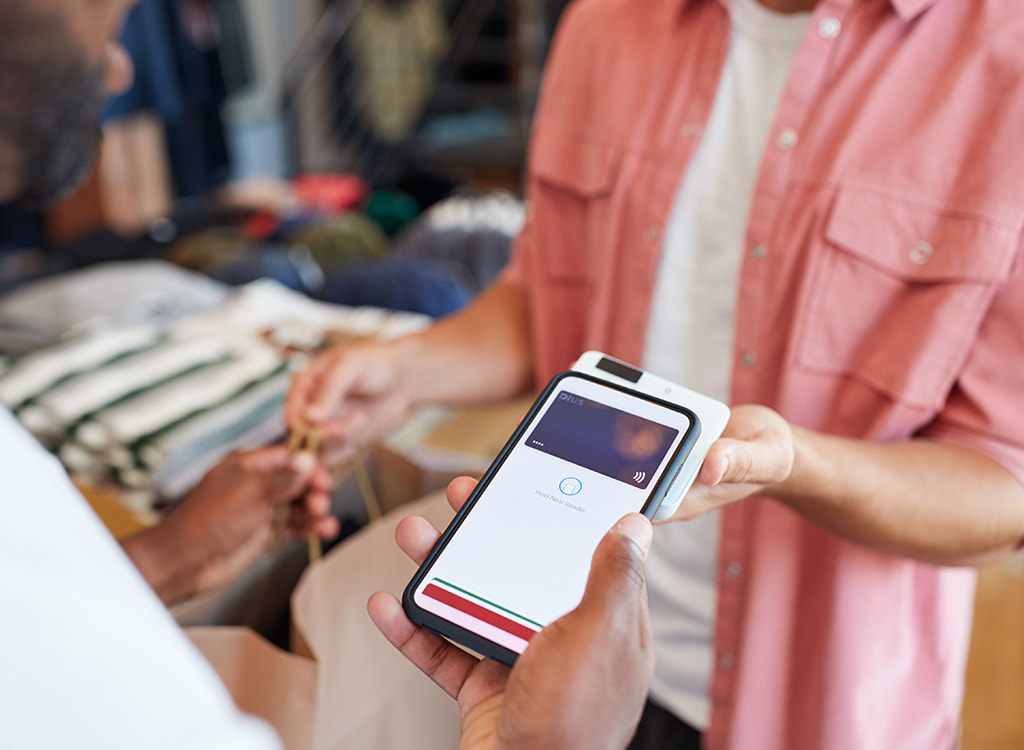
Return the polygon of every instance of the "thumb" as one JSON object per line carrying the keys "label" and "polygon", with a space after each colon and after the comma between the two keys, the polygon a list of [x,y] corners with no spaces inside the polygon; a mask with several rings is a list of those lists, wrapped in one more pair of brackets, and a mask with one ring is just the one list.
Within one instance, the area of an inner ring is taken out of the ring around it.
{"label": "thumb", "polygon": [[281,445],[250,452],[244,458],[244,468],[253,475],[260,477],[269,500],[275,503],[293,500],[307,487],[317,467],[317,458],[308,452],[300,452],[292,455]]}
{"label": "thumb", "polygon": [[294,500],[307,489],[318,466],[318,462],[316,456],[308,452],[304,451],[289,457],[285,466],[276,471],[271,472],[268,477],[268,490],[274,502],[284,502]]}
{"label": "thumb", "polygon": [[318,391],[312,394],[305,416],[313,424],[321,424],[328,421],[339,409],[353,390],[357,389],[358,382],[365,378],[364,367],[358,357],[343,358],[340,352],[326,354],[324,360],[320,363],[321,371]]}
{"label": "thumb", "polygon": [[604,537],[595,551],[585,592],[580,607],[585,608],[595,607],[607,613],[626,608],[635,609],[638,598],[643,596],[645,585],[644,565],[652,542],[653,532],[650,520],[638,513],[631,513],[619,521]]}
{"label": "thumb", "polygon": [[761,466],[761,457],[754,446],[748,441],[722,437],[715,442],[705,458],[698,477],[700,483],[710,486],[715,486],[721,483],[741,483],[757,481],[759,473],[764,470]]}

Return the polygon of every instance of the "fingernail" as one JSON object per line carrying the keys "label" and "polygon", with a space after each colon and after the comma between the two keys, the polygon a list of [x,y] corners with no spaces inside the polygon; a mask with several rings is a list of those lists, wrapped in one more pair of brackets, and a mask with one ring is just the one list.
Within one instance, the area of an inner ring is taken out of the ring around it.
{"label": "fingernail", "polygon": [[710,487],[718,485],[724,477],[728,469],[729,461],[728,456],[724,455],[720,458],[723,466],[720,472],[711,473],[714,463],[705,463],[702,467],[699,474],[699,481],[704,484]]}
{"label": "fingernail", "polygon": [[717,478],[715,484],[719,484],[724,478],[728,471],[730,462],[728,454],[722,456],[722,468],[721,472]]}
{"label": "fingernail", "polygon": [[366,415],[360,412],[353,415],[348,422],[346,429],[351,433],[359,433],[364,431],[368,426],[369,421]]}
{"label": "fingernail", "polygon": [[653,529],[651,523],[645,516],[634,513],[625,517],[617,524],[616,529],[619,534],[629,539],[639,547],[645,560],[653,538]]}
{"label": "fingernail", "polygon": [[293,456],[291,464],[293,470],[301,474],[306,475],[310,474],[316,469],[317,459],[311,453],[305,452],[299,452]]}

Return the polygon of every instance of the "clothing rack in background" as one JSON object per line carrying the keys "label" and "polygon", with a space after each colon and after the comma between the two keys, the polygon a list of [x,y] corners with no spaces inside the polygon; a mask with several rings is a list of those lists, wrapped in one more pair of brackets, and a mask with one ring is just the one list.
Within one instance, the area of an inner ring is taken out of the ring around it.
{"label": "clothing rack in background", "polygon": [[501,185],[518,188],[528,132],[553,22],[565,2],[548,0],[330,0],[319,14],[287,66],[282,85],[282,106],[288,130],[291,171],[326,171],[355,173],[376,187],[392,187],[410,162],[451,173],[471,183],[496,179]]}

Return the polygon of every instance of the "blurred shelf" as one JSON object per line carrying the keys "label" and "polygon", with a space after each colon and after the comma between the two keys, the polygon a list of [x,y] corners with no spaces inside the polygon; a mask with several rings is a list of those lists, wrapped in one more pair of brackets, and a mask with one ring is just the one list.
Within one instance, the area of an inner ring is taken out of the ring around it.
{"label": "blurred shelf", "polygon": [[1019,557],[981,571],[979,578],[971,648],[966,678],[962,750],[1021,750],[1024,746],[1024,558]]}

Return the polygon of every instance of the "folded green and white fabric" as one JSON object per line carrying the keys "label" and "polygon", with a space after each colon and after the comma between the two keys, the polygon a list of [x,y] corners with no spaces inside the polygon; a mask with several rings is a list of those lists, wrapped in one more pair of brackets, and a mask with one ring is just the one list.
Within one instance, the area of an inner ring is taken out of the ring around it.
{"label": "folded green and white fabric", "polygon": [[122,357],[103,366],[65,378],[57,385],[38,395],[17,410],[18,416],[33,433],[47,437],[59,433],[72,433],[93,415],[165,385],[169,385],[189,374],[228,360],[231,353],[221,341],[210,339],[176,340],[167,338],[156,346]]}
{"label": "folded green and white fabric", "polygon": [[[181,359],[189,366],[170,377],[161,378],[148,386],[142,385],[140,376],[135,379],[135,390],[127,396],[109,401],[107,405],[79,419],[69,431],[77,441],[97,451],[109,449],[115,446],[131,446],[151,435],[158,434],[199,414],[217,409],[248,388],[263,381],[271,374],[284,372],[285,358],[263,342],[247,342],[233,351],[227,350],[220,342],[205,340],[210,360],[197,365],[195,359]],[[180,353],[181,347],[175,346],[176,353]],[[198,348],[192,354],[199,354]]]}
{"label": "folded green and white fabric", "polygon": [[185,337],[213,335],[235,340],[242,337],[270,337],[280,344],[306,350],[315,349],[328,331],[342,331],[351,335],[388,339],[420,331],[430,325],[431,319],[424,315],[365,307],[353,308],[316,301],[291,290],[275,281],[264,279],[243,286],[226,302],[206,312],[197,314],[181,321],[175,327],[175,334]]}
{"label": "folded green and white fabric", "polygon": [[40,350],[8,360],[0,371],[0,400],[15,412],[30,431],[57,455],[74,477],[94,484],[114,484],[127,504],[139,509],[163,507],[184,495],[226,452],[263,446],[284,437],[283,407],[292,369],[323,341],[327,332],[358,336],[391,337],[417,331],[429,324],[427,317],[368,308],[347,308],[313,301],[274,282],[260,281],[241,288],[216,308],[180,319],[171,328],[139,325],[97,327]]}
{"label": "folded green and white fabric", "polygon": [[[152,473],[153,485],[158,497],[171,499],[184,496],[225,453],[271,444],[284,436],[283,407],[290,380],[290,373],[283,372],[272,376],[259,385],[233,399],[222,407],[187,422],[157,438],[142,449],[139,455],[144,455],[143,464],[156,467]],[[150,453],[154,448],[158,453]]]}
{"label": "folded green and white fabric", "polygon": [[53,346],[9,360],[0,382],[0,401],[16,413],[36,398],[70,379],[114,362],[121,358],[142,352],[156,345],[161,336],[152,326],[134,326],[122,328],[107,328],[79,335]]}

